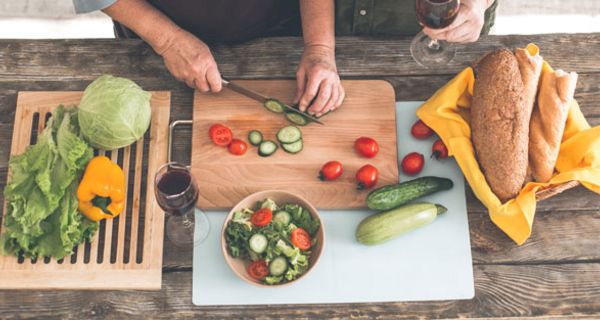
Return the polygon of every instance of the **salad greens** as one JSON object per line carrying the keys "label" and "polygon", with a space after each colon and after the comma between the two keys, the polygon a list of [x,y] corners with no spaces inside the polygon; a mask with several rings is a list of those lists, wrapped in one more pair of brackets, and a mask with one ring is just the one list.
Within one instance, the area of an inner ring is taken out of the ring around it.
{"label": "salad greens", "polygon": [[72,253],[73,248],[84,240],[91,237],[97,229],[97,223],[91,221],[79,214],[76,193],[78,180],[86,164],[93,157],[93,149],[81,138],[77,118],[77,110],[59,106],[53,113],[45,128],[37,138],[37,144],[28,147],[23,154],[12,157],[9,162],[11,178],[4,191],[7,204],[0,250],[7,254],[17,254],[22,250],[25,257],[49,256],[60,259]]}
{"label": "salad greens", "polygon": [[[270,272],[261,280],[267,284],[277,284],[292,281],[308,270],[311,251],[317,241],[315,237],[320,226],[320,221],[312,217],[307,209],[297,204],[285,204],[278,206],[271,198],[258,203],[255,209],[268,208],[276,215],[289,213],[289,221],[273,219],[265,226],[257,226],[252,223],[252,216],[256,212],[248,208],[235,212],[225,231],[225,237],[229,253],[233,257],[253,261],[264,260],[270,267]],[[292,232],[299,228],[303,229],[311,236],[311,247],[307,250],[300,250],[291,239]],[[265,251],[253,249],[250,239],[257,234],[264,236],[268,242]],[[279,257],[284,257],[288,267],[281,274],[274,272],[271,263]]]}

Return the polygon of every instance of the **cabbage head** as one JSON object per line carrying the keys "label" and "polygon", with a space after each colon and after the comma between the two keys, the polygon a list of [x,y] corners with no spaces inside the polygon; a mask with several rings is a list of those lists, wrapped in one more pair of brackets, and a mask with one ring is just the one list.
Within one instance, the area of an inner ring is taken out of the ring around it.
{"label": "cabbage head", "polygon": [[79,106],[78,120],[82,135],[93,147],[106,150],[112,150],[127,146],[133,143],[143,136],[150,124],[151,116],[150,100],[151,94],[143,89],[131,80],[104,74],[91,83],[85,90]]}

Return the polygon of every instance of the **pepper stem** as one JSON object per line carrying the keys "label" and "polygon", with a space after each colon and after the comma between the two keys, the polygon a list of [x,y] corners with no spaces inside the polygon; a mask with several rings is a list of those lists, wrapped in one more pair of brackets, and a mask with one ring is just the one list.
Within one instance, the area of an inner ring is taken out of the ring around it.
{"label": "pepper stem", "polygon": [[93,199],[92,200],[92,204],[97,207],[101,209],[104,213],[111,215],[114,215],[109,211],[107,207],[111,204],[112,200],[111,201],[110,197],[105,197],[97,196]]}

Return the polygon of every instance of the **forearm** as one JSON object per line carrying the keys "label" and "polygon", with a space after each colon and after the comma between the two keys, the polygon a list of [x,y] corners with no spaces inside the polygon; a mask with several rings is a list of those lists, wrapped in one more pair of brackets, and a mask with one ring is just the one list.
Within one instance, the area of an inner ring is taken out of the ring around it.
{"label": "forearm", "polygon": [[323,46],[333,50],[335,46],[334,19],[334,0],[300,0],[300,6],[304,43],[306,47],[311,46]]}
{"label": "forearm", "polygon": [[180,30],[178,26],[158,10],[144,0],[119,0],[102,11],[115,20],[124,25],[133,31],[149,44],[158,54],[162,54],[171,44],[171,36]]}

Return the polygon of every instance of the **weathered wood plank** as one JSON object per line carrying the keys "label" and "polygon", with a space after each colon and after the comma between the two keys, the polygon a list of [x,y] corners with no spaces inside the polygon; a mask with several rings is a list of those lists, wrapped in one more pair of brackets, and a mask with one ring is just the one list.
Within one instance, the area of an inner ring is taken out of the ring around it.
{"label": "weathered wood plank", "polygon": [[240,318],[316,318],[339,319],[347,318],[370,319],[382,317],[392,317],[396,319],[473,317],[478,318],[505,317],[535,317],[543,315],[586,316],[600,312],[600,305],[597,298],[600,294],[600,264],[589,264],[522,266],[491,265],[474,267],[476,296],[473,300],[429,302],[294,306],[266,306],[196,307],[191,304],[191,272],[176,272],[164,274],[163,290],[154,292],[115,291],[105,292],[81,291],[45,291],[41,294],[27,291],[0,291],[0,309],[3,315],[13,314],[25,318],[41,317],[96,318],[163,318],[192,317],[205,319]]}

